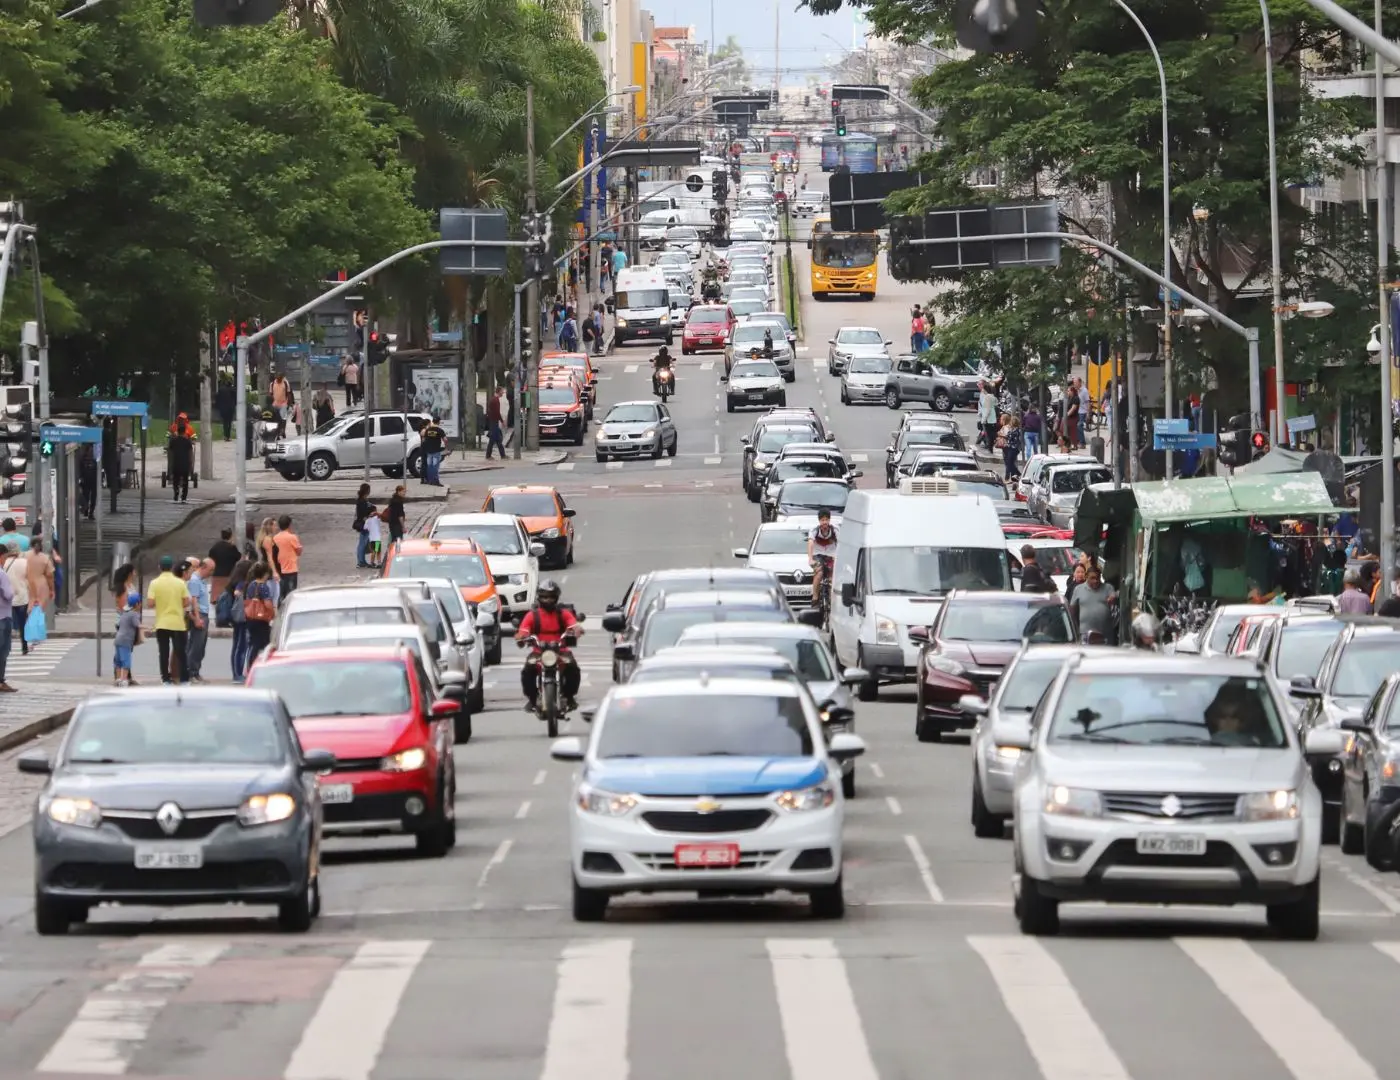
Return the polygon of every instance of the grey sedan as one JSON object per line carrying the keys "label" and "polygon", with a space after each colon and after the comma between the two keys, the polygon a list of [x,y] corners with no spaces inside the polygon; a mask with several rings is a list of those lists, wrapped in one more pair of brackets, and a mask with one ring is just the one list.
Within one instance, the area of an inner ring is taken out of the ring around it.
{"label": "grey sedan", "polygon": [[640,457],[645,454],[658,459],[664,452],[674,458],[678,444],[678,433],[669,409],[665,404],[651,401],[631,401],[615,404],[605,416],[595,435],[595,455],[597,461],[604,462],[611,458]]}
{"label": "grey sedan", "polygon": [[850,360],[841,375],[840,399],[843,404],[850,405],[858,403],[884,403],[887,381],[891,372],[891,359],[886,356],[856,356]]}
{"label": "grey sedan", "polygon": [[146,688],[94,695],[79,706],[54,759],[41,752],[26,753],[17,760],[20,771],[49,777],[39,796],[32,827],[35,856],[35,926],[40,935],[64,934],[73,924],[85,922],[92,905],[107,903],[171,906],[235,902],[276,905],[283,930],[306,932],[321,910],[318,862],[323,817],[316,774],[336,764],[331,752],[301,748],[284,704],[277,695],[249,688]]}

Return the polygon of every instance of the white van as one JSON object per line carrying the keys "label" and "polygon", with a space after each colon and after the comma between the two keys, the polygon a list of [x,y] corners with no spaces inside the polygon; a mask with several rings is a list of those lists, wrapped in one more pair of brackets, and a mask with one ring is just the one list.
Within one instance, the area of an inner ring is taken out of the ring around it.
{"label": "white van", "polygon": [[862,667],[873,676],[858,687],[861,700],[874,700],[880,683],[911,682],[917,675],[919,644],[909,639],[908,627],[931,625],[940,608],[943,596],[952,589],[1003,591],[1013,588],[1005,539],[993,502],[981,496],[959,494],[954,480],[905,480],[899,490],[856,490],[851,493],[840,528],[832,582],[830,623],[837,657],[843,667]]}
{"label": "white van", "polygon": [[663,341],[669,346],[674,342],[675,324],[671,317],[669,288],[663,270],[658,266],[626,267],[616,275],[614,301],[615,325],[614,342],[618,347],[632,340]]}

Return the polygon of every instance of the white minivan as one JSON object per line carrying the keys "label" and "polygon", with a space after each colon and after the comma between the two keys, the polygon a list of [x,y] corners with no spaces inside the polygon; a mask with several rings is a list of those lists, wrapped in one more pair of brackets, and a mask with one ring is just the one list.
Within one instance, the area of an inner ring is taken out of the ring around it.
{"label": "white minivan", "polygon": [[663,341],[669,346],[673,343],[676,323],[671,318],[669,287],[662,269],[656,266],[626,267],[617,273],[613,306],[615,315],[615,345],[620,346],[632,340]]}
{"label": "white minivan", "polygon": [[835,558],[829,621],[839,664],[868,670],[870,678],[858,686],[861,700],[874,700],[881,683],[909,682],[916,677],[920,646],[907,633],[911,626],[926,627],[934,621],[945,595],[952,589],[1006,591],[1012,588],[1006,541],[993,502],[985,497],[959,494],[955,480],[919,478],[902,482],[898,490],[853,490],[845,507]]}

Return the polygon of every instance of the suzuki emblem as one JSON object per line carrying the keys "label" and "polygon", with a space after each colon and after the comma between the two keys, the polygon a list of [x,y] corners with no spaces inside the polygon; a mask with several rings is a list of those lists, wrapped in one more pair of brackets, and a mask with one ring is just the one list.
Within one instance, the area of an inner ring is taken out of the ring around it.
{"label": "suzuki emblem", "polygon": [[1164,815],[1169,817],[1173,817],[1180,813],[1182,806],[1181,802],[1178,797],[1173,794],[1169,794],[1161,801],[1161,809]]}
{"label": "suzuki emblem", "polygon": [[699,814],[710,814],[716,812],[721,808],[721,804],[716,800],[709,798],[700,798],[696,804],[696,809]]}
{"label": "suzuki emblem", "polygon": [[166,803],[159,808],[156,815],[156,821],[164,833],[169,836],[173,836],[178,830],[184,819],[181,809],[174,803]]}

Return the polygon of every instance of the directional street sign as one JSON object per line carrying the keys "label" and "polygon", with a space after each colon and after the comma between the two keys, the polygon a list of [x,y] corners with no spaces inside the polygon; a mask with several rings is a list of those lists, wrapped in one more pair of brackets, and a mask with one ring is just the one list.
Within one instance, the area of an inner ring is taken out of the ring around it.
{"label": "directional street sign", "polygon": [[117,401],[92,401],[91,406],[91,414],[96,417],[147,417],[149,408],[148,403],[126,400]]}
{"label": "directional street sign", "polygon": [[1153,425],[1154,435],[1184,435],[1190,433],[1190,421],[1184,418],[1175,418],[1165,419],[1159,418],[1154,420]]}
{"label": "directional street sign", "polygon": [[102,428],[71,424],[46,424],[41,426],[40,437],[42,441],[61,443],[100,443],[102,439]]}
{"label": "directional street sign", "polygon": [[1154,450],[1164,450],[1177,451],[1215,449],[1218,444],[1216,434],[1185,431],[1177,433],[1154,432],[1153,445]]}

